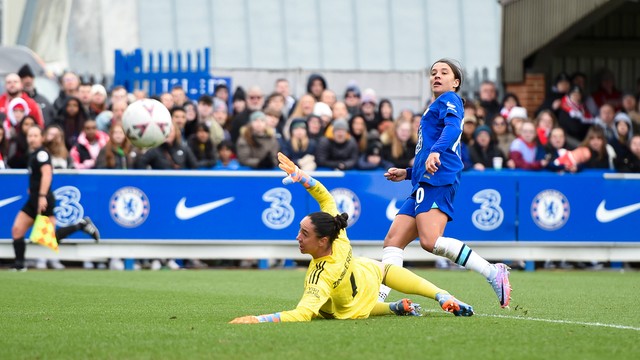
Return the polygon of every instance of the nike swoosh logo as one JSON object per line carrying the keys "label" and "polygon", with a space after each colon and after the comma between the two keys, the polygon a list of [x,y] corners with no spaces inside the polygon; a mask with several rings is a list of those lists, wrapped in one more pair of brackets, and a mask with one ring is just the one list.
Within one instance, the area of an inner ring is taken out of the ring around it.
{"label": "nike swoosh logo", "polygon": [[188,220],[198,216],[234,201],[234,197],[230,197],[223,199],[199,205],[198,206],[188,207],[185,205],[186,201],[186,197],[183,197],[179,202],[176,207],[175,212],[176,217],[181,220]]}
{"label": "nike swoosh logo", "polygon": [[610,222],[634,212],[640,210],[640,203],[637,203],[615,209],[609,210],[605,209],[605,199],[599,205],[596,211],[596,219],[602,223]]}
{"label": "nike swoosh logo", "polygon": [[19,200],[23,197],[19,195],[20,196],[16,196],[9,198],[5,198],[7,199],[0,200],[0,207],[3,207]]}
{"label": "nike swoosh logo", "polygon": [[393,198],[389,203],[386,210],[386,216],[388,220],[393,221],[399,210],[396,205],[397,199]]}

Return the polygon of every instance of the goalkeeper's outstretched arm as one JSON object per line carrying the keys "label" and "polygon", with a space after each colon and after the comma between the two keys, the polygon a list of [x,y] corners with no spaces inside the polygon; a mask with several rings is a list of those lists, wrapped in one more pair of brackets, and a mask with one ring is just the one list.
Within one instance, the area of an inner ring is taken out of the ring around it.
{"label": "goalkeeper's outstretched arm", "polygon": [[282,182],[286,185],[296,182],[301,183],[304,187],[308,189],[316,185],[317,181],[305,172],[297,167],[286,155],[280,152],[278,154],[279,168],[287,173],[287,177],[284,178]]}
{"label": "goalkeeper's outstretched arm", "polygon": [[338,214],[337,206],[333,197],[329,191],[324,186],[321,182],[315,179],[299,168],[285,155],[279,152],[278,155],[279,167],[288,174],[282,181],[285,185],[297,182],[301,183],[319,204],[322,211],[326,212],[334,216]]}

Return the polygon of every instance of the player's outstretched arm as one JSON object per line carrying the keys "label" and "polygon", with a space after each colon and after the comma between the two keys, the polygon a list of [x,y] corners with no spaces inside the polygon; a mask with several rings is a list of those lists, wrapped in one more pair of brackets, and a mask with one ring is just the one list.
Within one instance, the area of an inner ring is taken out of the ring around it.
{"label": "player's outstretched arm", "polygon": [[289,175],[281,181],[286,185],[295,182],[301,183],[318,203],[320,206],[321,210],[335,216],[338,212],[335,200],[329,191],[325,188],[323,184],[298,168],[287,156],[281,153],[278,153],[279,167]]}
{"label": "player's outstretched arm", "polygon": [[280,322],[280,313],[275,313],[273,314],[264,315],[256,316],[244,316],[236,318],[229,322],[229,324],[255,324],[265,322]]}
{"label": "player's outstretched arm", "polygon": [[302,170],[297,167],[287,156],[280,152],[278,153],[279,168],[286,172],[289,175],[282,180],[283,184],[287,185],[294,182],[298,182],[302,184],[307,189],[312,187],[316,184],[316,180]]}
{"label": "player's outstretched arm", "polygon": [[392,167],[387,170],[384,175],[387,180],[397,182],[402,181],[406,179],[408,174],[407,169],[403,169],[394,167]]}

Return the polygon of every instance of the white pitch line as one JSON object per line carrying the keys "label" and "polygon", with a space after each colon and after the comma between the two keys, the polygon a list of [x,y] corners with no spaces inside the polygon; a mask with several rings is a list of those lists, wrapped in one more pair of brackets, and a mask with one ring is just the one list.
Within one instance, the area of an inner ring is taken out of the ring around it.
{"label": "white pitch line", "polygon": [[558,320],[550,319],[536,318],[513,316],[502,315],[484,314],[474,314],[474,316],[489,317],[501,318],[533,321],[553,323],[579,325],[599,327],[603,327],[628,330],[640,331],[640,327],[627,326],[623,325],[600,323],[575,321],[565,320]]}
{"label": "white pitch line", "polygon": [[[474,316],[485,317],[490,317],[499,318],[520,320],[533,321],[564,324],[579,325],[598,327],[602,327],[620,329],[627,330],[640,331],[640,327],[636,327],[623,325],[587,322],[564,320],[547,319],[539,318],[526,317],[490,314],[474,314]],[[429,310],[426,312],[440,312],[436,311]]]}
{"label": "white pitch line", "polygon": [[[598,327],[602,327],[620,329],[627,330],[640,331],[640,327],[636,327],[623,325],[588,322],[575,321],[538,318],[515,316],[502,315],[494,314],[474,314],[474,316],[499,318],[520,320],[533,321],[564,324],[579,325]],[[427,312],[431,312],[438,313],[439,311],[428,310]]]}

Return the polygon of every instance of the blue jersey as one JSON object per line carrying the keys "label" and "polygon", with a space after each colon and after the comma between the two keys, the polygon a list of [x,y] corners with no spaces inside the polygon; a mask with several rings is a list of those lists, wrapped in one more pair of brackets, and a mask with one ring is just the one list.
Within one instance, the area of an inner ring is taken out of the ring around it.
{"label": "blue jersey", "polygon": [[[416,148],[414,164],[411,176],[413,188],[412,192],[417,190],[419,183],[427,183],[433,186],[449,185],[459,181],[463,165],[460,154],[460,142],[464,112],[462,100],[455,92],[450,91],[440,95],[429,107],[422,117],[418,133],[418,140]],[[439,153],[441,165],[436,173],[432,175],[427,172],[425,164],[428,157],[431,152]]]}

